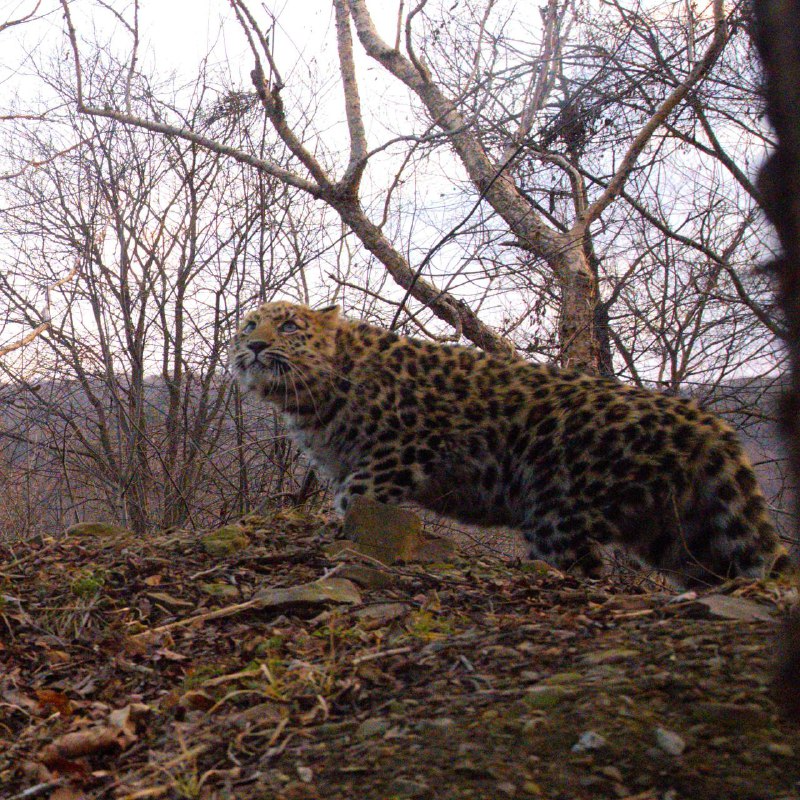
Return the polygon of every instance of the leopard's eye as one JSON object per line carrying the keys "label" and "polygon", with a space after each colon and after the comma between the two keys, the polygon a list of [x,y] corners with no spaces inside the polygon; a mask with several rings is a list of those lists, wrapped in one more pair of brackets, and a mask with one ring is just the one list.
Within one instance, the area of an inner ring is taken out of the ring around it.
{"label": "leopard's eye", "polygon": [[298,330],[299,326],[292,320],[288,320],[279,327],[279,331],[283,333],[292,333]]}
{"label": "leopard's eye", "polygon": [[248,334],[252,332],[256,327],[256,323],[251,320],[243,327],[241,332],[244,334]]}

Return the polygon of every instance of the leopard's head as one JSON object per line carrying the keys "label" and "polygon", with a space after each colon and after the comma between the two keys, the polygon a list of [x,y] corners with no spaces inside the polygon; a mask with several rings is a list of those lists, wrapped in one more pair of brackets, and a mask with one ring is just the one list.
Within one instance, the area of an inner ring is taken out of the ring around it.
{"label": "leopard's head", "polygon": [[295,403],[301,404],[303,397],[315,392],[330,377],[336,344],[336,334],[339,324],[339,306],[331,306],[318,310],[281,301],[264,304],[246,315],[228,347],[228,367],[243,391],[256,391],[266,398],[288,409]]}

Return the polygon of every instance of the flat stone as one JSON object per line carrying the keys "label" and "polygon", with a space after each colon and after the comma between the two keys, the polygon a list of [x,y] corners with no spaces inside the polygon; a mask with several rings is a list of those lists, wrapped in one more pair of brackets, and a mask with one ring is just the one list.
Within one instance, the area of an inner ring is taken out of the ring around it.
{"label": "flat stone", "polygon": [[146,597],[170,609],[177,610],[182,609],[193,608],[197,605],[194,602],[175,597],[165,592],[147,592]]}
{"label": "flat stone", "polygon": [[[396,577],[389,572],[362,564],[346,564],[337,570],[337,576],[344,578],[349,579],[363,588],[372,589],[382,589],[392,587],[396,582]],[[339,544],[339,542],[335,542],[331,544]]]}
{"label": "flat stone", "polygon": [[361,723],[356,730],[356,736],[360,739],[375,738],[373,737],[381,736],[387,732],[390,726],[390,720],[380,717],[366,719]]}
{"label": "flat stone", "polygon": [[548,686],[538,685],[528,689],[524,698],[525,705],[534,710],[545,710],[553,707],[566,698],[574,696],[574,693],[567,690],[560,686]]}
{"label": "flat stone", "polygon": [[686,608],[689,615],[701,618],[718,618],[750,622],[762,621],[774,623],[776,620],[767,606],[745,598],[726,595],[714,594],[699,598]]}
{"label": "flat stone", "polygon": [[359,620],[370,621],[381,624],[387,624],[392,621],[404,617],[409,612],[409,608],[405,603],[390,602],[385,603],[377,603],[366,606],[355,611],[354,614]]}
{"label": "flat stone", "polygon": [[617,648],[588,654],[581,660],[590,665],[598,665],[618,663],[630,660],[639,656],[640,651],[632,649],[625,649]]}
{"label": "flat stone", "polygon": [[340,578],[327,578],[305,584],[284,588],[266,588],[255,593],[252,599],[258,601],[258,607],[265,610],[270,610],[295,606],[304,606],[325,605],[330,603],[339,604],[361,604],[361,596],[359,590],[351,581]]}

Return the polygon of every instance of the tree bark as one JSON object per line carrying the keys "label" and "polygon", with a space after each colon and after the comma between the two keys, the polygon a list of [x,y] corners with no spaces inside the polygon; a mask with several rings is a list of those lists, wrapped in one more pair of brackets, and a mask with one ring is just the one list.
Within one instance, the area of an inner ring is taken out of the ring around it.
{"label": "tree bark", "polygon": [[793,463],[796,486],[800,486],[800,30],[795,23],[800,17],[800,0],[756,0],[756,40],[765,68],[768,115],[778,135],[778,147],[762,169],[760,181],[766,212],[778,232],[784,256],[771,265],[779,286],[779,300],[785,316],[790,367],[789,387],[784,397],[783,424]]}
{"label": "tree bark", "polygon": [[[784,253],[772,266],[779,285],[779,300],[786,318],[788,351],[790,365],[789,386],[784,396],[782,422],[793,466],[796,495],[796,520],[800,518],[800,30],[797,25],[800,15],[800,0],[755,0],[756,42],[764,64],[768,114],[779,138],[776,150],[762,169],[760,183],[766,210],[779,235]],[[785,623],[775,681],[776,695],[785,714],[796,721],[800,720],[800,611],[796,609]],[[800,529],[795,533],[795,541],[800,540]]]}

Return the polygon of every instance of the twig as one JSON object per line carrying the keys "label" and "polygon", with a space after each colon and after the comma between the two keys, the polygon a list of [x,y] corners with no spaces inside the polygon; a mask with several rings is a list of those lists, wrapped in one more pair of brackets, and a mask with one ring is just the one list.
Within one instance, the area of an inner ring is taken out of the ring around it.
{"label": "twig", "polygon": [[407,653],[412,651],[412,647],[406,646],[372,653],[357,657],[352,660],[352,664],[355,665],[369,661],[376,660],[385,657]]}
{"label": "twig", "polygon": [[9,797],[5,800],[24,800],[44,794],[53,789],[64,785],[65,781],[61,779],[57,780],[51,781],[31,787],[19,793]]}

